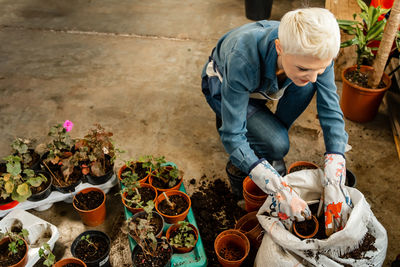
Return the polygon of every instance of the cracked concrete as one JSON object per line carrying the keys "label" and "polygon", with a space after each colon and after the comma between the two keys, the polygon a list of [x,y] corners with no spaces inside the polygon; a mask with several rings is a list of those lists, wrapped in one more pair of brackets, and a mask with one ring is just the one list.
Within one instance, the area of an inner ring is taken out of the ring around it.
{"label": "cracked concrete", "polygon": [[[73,137],[83,136],[95,122],[114,132],[116,144],[127,152],[119,161],[148,154],[161,155],[174,162],[185,172],[185,185],[190,194],[196,188],[188,183],[191,178],[199,179],[203,176],[226,179],[225,168],[227,156],[218,138],[213,113],[206,103],[200,91],[200,72],[218,38],[230,29],[248,22],[244,14],[244,4],[242,0],[213,0],[197,1],[159,0],[151,1],[29,0],[0,0],[2,11],[0,17],[0,157],[6,156],[10,150],[9,145],[14,137],[36,138],[43,142],[50,126],[68,119],[74,122]],[[400,231],[398,222],[400,218],[399,181],[400,166],[394,145],[388,118],[383,107],[378,115],[371,123],[359,124],[346,120],[346,128],[349,134],[349,141],[353,148],[347,155],[347,166],[357,175],[357,188],[365,195],[378,219],[388,231],[389,245],[385,266],[389,266],[391,261],[399,253]],[[323,166],[324,145],[313,102],[290,130],[291,148],[285,159],[288,165],[297,160],[308,160]],[[59,228],[61,235],[55,249],[57,258],[70,255],[69,248],[74,238],[81,232],[89,227],[84,226],[70,204],[61,202],[46,211],[32,213],[54,224]],[[111,259],[115,267],[130,263],[130,256],[127,250],[127,239],[115,229],[120,222],[122,207],[115,187],[107,196],[107,223],[95,228],[112,234],[113,243]],[[285,1],[274,1],[271,19],[279,20],[286,11],[305,5],[305,1]],[[324,6],[324,0],[308,1],[310,6]],[[339,94],[342,85],[338,82]]]}

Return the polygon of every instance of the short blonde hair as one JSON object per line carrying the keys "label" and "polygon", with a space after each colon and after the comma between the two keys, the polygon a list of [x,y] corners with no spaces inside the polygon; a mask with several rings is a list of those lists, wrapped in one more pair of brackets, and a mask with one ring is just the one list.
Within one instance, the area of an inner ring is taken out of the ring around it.
{"label": "short blonde hair", "polygon": [[286,13],[281,20],[278,33],[279,40],[284,53],[295,55],[312,56],[322,59],[334,58],[338,54],[340,47],[340,30],[336,19],[332,13],[326,9],[320,8],[302,8]]}

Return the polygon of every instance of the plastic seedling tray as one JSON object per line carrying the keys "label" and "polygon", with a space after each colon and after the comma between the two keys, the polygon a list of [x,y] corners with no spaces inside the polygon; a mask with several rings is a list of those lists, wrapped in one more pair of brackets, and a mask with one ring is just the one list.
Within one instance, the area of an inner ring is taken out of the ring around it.
{"label": "plastic seedling tray", "polygon": [[68,193],[62,193],[58,191],[52,191],[49,196],[45,199],[36,202],[30,201],[25,201],[19,204],[13,208],[6,210],[0,210],[0,218],[5,216],[9,213],[14,210],[25,210],[34,209],[38,211],[42,211],[48,209],[56,202],[64,201],[68,203],[72,203],[73,198],[76,193],[83,189],[91,187],[101,188],[106,194],[114,186],[117,184],[117,179],[115,173],[106,183],[98,185],[94,185],[87,183],[81,183],[76,187],[74,192]]}
{"label": "plastic seedling tray", "polygon": [[38,251],[43,244],[47,242],[50,245],[51,251],[54,247],[54,243],[58,240],[59,236],[59,232],[56,226],[23,210],[15,209],[0,221],[0,231],[4,232],[10,229],[15,221],[18,220],[22,223],[22,227],[28,231],[29,233],[27,240],[29,246],[28,253],[28,261],[26,267],[30,267],[34,265],[39,259]]}
{"label": "plastic seedling tray", "polygon": [[[195,247],[192,251],[188,253],[181,254],[173,253],[171,260],[171,266],[187,266],[196,267],[207,266],[207,260],[200,233],[199,234],[198,241]],[[198,229],[197,225],[192,208],[190,208],[186,219],[188,222],[192,224]],[[136,242],[128,235],[131,252],[135,248]],[[126,219],[132,217],[132,213],[124,207],[125,215]],[[172,224],[165,223],[163,231],[164,237],[167,230]],[[179,190],[186,193],[183,182]]]}

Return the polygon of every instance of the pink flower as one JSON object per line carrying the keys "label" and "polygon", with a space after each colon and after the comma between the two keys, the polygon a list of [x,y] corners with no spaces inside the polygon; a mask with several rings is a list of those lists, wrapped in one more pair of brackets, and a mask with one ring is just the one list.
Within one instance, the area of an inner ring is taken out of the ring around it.
{"label": "pink flower", "polygon": [[74,125],[71,121],[67,120],[66,120],[63,125],[63,126],[66,130],[67,132],[71,131]]}

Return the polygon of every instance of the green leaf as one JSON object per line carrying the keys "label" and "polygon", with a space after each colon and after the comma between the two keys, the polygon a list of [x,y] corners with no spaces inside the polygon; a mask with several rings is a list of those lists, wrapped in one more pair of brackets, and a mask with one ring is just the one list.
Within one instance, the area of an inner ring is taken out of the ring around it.
{"label": "green leaf", "polygon": [[[378,36],[379,38],[381,34],[382,36],[386,23],[383,21],[379,21],[375,26],[371,28],[366,37],[368,41],[373,40],[377,40]],[[380,37],[379,39],[381,39]]]}
{"label": "green leaf", "polygon": [[358,5],[359,5],[363,12],[368,12],[368,6],[361,0],[357,0]]}

